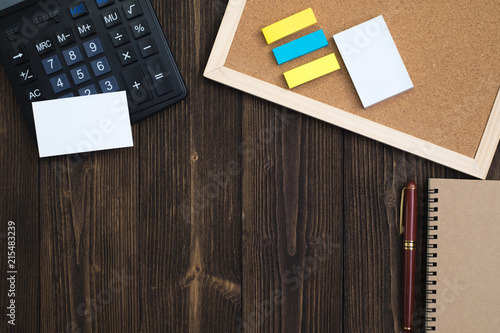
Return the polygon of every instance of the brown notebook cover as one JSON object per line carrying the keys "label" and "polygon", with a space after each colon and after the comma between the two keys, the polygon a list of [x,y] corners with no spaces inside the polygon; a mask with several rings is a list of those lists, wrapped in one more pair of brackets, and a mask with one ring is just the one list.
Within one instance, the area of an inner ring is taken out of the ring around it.
{"label": "brown notebook cover", "polygon": [[500,328],[500,181],[455,180],[449,179],[429,179],[428,248],[427,285],[427,316],[426,331],[445,332],[497,332]]}

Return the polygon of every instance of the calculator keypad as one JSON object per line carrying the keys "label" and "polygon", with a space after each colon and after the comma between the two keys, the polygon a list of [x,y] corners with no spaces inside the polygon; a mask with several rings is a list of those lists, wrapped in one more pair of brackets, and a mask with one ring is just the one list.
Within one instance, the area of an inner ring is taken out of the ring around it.
{"label": "calculator keypad", "polygon": [[[48,99],[90,95],[127,90],[131,117],[134,122],[160,110],[160,104],[165,107],[185,97],[185,87],[178,73],[161,31],[156,31],[155,18],[146,0],[76,0],[61,10],[61,18],[54,19],[53,27],[40,30],[37,36],[27,44],[15,45],[16,38],[7,36],[13,47],[8,51],[8,59],[18,75],[17,84],[23,85],[25,101],[32,102]],[[150,27],[155,27],[153,32]]]}

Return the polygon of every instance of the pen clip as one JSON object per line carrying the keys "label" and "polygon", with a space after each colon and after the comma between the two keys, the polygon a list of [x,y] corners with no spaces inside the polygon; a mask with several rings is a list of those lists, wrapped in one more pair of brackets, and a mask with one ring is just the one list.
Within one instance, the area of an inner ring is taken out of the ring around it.
{"label": "pen clip", "polygon": [[400,219],[399,232],[401,236],[404,232],[403,222],[403,218],[404,210],[403,212],[404,206],[404,201],[405,191],[407,188],[408,187],[404,187],[402,190],[401,196],[400,213]]}

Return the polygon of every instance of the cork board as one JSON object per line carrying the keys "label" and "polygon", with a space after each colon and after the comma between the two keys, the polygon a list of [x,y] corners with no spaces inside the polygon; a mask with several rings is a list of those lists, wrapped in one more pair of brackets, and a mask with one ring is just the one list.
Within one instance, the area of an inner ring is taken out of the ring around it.
{"label": "cork board", "polygon": [[[291,108],[475,176],[485,178],[500,137],[499,95],[500,81],[500,7],[496,1],[481,1],[451,0],[446,2],[393,0],[334,2],[318,0],[276,0],[271,3],[263,0],[231,0],[229,4],[205,72],[205,76]],[[366,109],[363,108],[333,39],[333,35],[382,14],[416,88]],[[333,52],[341,64],[340,70],[291,90],[287,88],[283,72]],[[328,47],[279,66],[273,56],[271,49],[322,28],[329,41]],[[270,45],[266,44],[261,28],[309,7],[313,8],[318,24]]]}

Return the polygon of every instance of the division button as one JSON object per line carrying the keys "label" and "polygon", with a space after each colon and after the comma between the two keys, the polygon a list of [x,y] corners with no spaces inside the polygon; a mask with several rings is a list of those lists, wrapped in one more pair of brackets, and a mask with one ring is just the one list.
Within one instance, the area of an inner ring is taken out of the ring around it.
{"label": "division button", "polygon": [[92,35],[96,33],[96,30],[92,20],[88,19],[77,24],[76,27],[78,31],[80,38],[84,38]]}
{"label": "division button", "polygon": [[123,9],[125,13],[126,18],[129,20],[139,16],[143,14],[143,13],[137,1],[132,1],[134,2],[130,2],[123,5]]}
{"label": "division button", "polygon": [[132,100],[135,104],[140,104],[150,100],[153,98],[143,72],[140,66],[138,64],[129,70],[123,72],[123,75],[126,87],[129,93]]}
{"label": "division button", "polygon": [[159,52],[156,45],[153,39],[152,38],[148,38],[148,39],[142,42],[138,43],[138,46],[142,56],[144,58],[148,57]]}
{"label": "division button", "polygon": [[138,60],[136,55],[132,46],[128,46],[121,49],[117,52],[119,58],[122,65],[122,66],[126,66],[137,61]]}
{"label": "division button", "polygon": [[117,47],[127,43],[130,41],[127,33],[124,27],[121,27],[115,30],[114,30],[109,33],[110,39],[111,39],[114,46]]}
{"label": "division button", "polygon": [[169,78],[169,76],[162,61],[159,58],[148,62],[146,66],[151,77],[151,79],[158,94],[160,96],[167,94],[174,90],[174,88]]}
{"label": "division button", "polygon": [[43,93],[40,87],[41,86],[35,86],[26,90],[26,95],[29,101],[31,102],[40,101],[44,99]]}
{"label": "division button", "polygon": [[18,74],[22,84],[26,84],[33,81],[37,79],[32,67],[30,66],[18,71]]}
{"label": "division button", "polygon": [[72,18],[75,19],[82,16],[86,15],[89,13],[84,2],[80,2],[69,6],[69,8]]}
{"label": "division button", "polygon": [[56,32],[56,37],[59,47],[63,47],[72,43],[75,42],[75,37],[70,27],[68,27],[64,29],[64,30]]}

